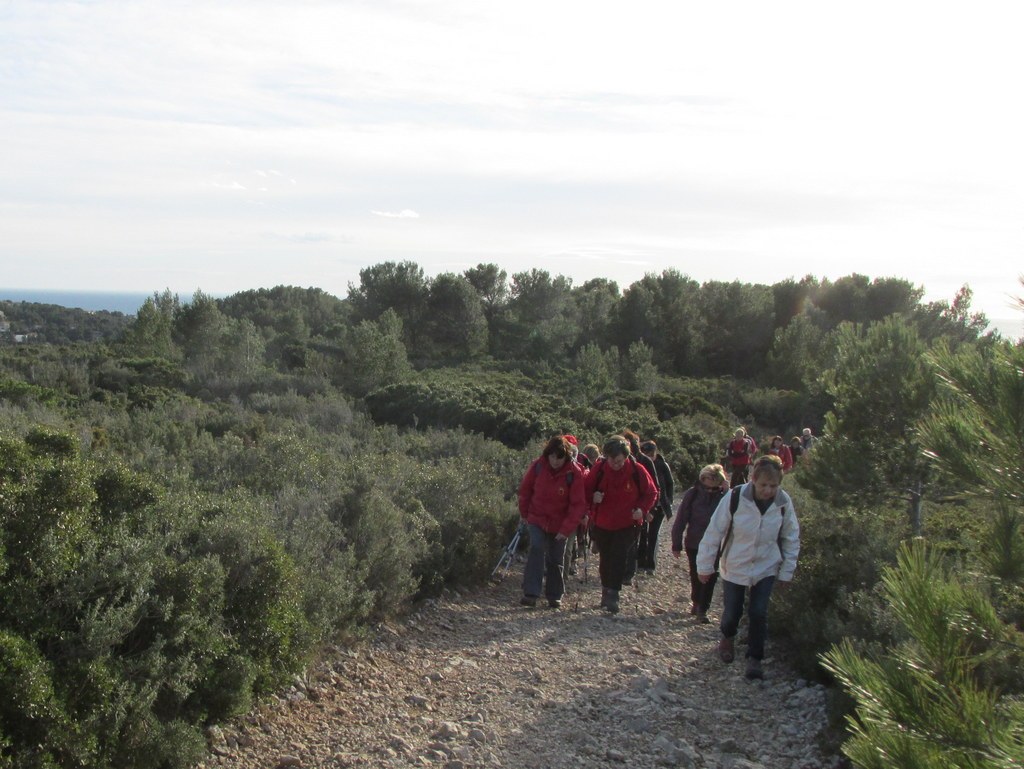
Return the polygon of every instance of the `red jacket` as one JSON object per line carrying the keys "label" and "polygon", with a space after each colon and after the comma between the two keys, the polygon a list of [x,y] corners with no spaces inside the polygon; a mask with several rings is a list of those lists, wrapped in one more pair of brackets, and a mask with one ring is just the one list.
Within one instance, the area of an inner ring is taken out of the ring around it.
{"label": "red jacket", "polygon": [[557,470],[552,469],[547,457],[542,456],[532,463],[521,481],[518,497],[520,516],[530,524],[537,525],[547,533],[562,534],[568,537],[573,534],[586,511],[585,474],[580,466],[568,460]]}
{"label": "red jacket", "polygon": [[792,452],[789,446],[784,444],[778,448],[770,448],[767,453],[777,455],[782,462],[782,468],[784,472],[789,472],[794,467],[794,462]]}
{"label": "red jacket", "polygon": [[[586,480],[586,497],[593,513],[593,525],[606,530],[621,530],[641,523],[633,519],[632,512],[637,507],[645,514],[652,508],[658,497],[658,487],[646,469],[630,457],[619,471],[614,471],[603,457],[589,473]],[[601,491],[604,497],[600,503],[593,503],[594,491]]]}
{"label": "red jacket", "polygon": [[727,443],[727,455],[728,463],[736,467],[744,467],[751,463],[751,458],[757,450],[757,444],[751,437],[747,436],[742,438],[735,438]]}

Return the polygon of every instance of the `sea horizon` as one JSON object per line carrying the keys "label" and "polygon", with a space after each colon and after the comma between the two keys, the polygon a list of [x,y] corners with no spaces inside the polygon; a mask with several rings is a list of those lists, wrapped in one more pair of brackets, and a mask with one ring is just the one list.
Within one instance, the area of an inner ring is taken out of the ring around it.
{"label": "sea horizon", "polygon": [[[157,291],[144,292],[114,291],[82,291],[26,288],[12,289],[0,287],[0,301],[23,302],[55,305],[67,308],[75,308],[93,312],[100,311],[119,312],[126,315],[134,315],[146,300],[161,292]],[[179,295],[182,302],[190,302],[193,294]]]}

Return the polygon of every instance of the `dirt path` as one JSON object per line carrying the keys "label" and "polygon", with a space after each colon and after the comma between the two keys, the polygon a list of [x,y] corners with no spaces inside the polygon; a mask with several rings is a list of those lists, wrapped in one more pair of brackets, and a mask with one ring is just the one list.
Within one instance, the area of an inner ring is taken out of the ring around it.
{"label": "dirt path", "polygon": [[655,576],[640,576],[623,593],[622,612],[614,617],[595,607],[601,597],[593,558],[588,583],[571,576],[562,610],[519,607],[521,564],[503,582],[466,595],[452,594],[428,603],[401,626],[386,626],[363,648],[336,653],[287,691],[229,728],[211,732],[212,754],[202,767],[258,768],[295,767],[517,767],[547,769],[566,767],[681,767],[703,769],[823,769],[837,764],[818,752],[816,734],[825,724],[823,688],[806,685],[772,658],[765,661],[766,680],[754,683],[743,678],[742,646],[736,663],[724,666],[712,652],[718,637],[717,624],[699,624],[688,612],[686,569],[665,553]]}

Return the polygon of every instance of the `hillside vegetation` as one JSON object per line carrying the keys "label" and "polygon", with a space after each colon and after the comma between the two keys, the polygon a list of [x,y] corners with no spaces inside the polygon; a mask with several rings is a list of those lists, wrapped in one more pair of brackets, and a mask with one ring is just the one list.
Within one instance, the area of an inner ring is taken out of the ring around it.
{"label": "hillside vegetation", "polygon": [[[12,694],[0,701],[0,767],[184,767],[204,751],[202,728],[238,713],[304,666],[322,642],[354,640],[367,628],[450,585],[469,586],[484,581],[518,520],[514,496],[522,472],[548,435],[566,432],[595,443],[627,427],[656,440],[683,489],[741,423],[759,439],[811,427],[825,438],[785,482],[801,517],[804,543],[798,581],[773,606],[773,625],[807,675],[842,684],[849,693],[850,755],[867,767],[872,746],[884,746],[893,766],[1009,766],[1022,757],[1020,631],[1024,617],[1024,538],[1019,519],[1024,427],[1024,351],[986,332],[966,287],[950,302],[921,304],[921,290],[900,279],[789,280],[774,286],[696,281],[670,270],[624,288],[600,279],[582,285],[539,270],[508,276],[493,263],[428,279],[416,264],[405,262],[370,266],[345,298],[295,286],[253,290],[218,300],[197,292],[188,304],[169,292],[155,293],[126,324],[96,327],[85,337],[70,337],[68,317],[48,306],[37,313],[35,341],[0,340],[0,687]],[[949,720],[942,708],[948,693],[980,704],[969,722]],[[937,602],[956,616],[942,636],[927,608]],[[898,703],[910,692],[916,705],[913,724]],[[981,747],[983,721],[998,738]],[[928,674],[907,681],[907,664]]]}

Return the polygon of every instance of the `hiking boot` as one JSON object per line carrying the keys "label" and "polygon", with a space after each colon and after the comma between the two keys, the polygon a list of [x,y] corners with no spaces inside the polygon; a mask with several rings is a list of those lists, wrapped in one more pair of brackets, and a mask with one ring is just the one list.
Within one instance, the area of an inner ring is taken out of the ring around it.
{"label": "hiking boot", "polygon": [[631,586],[632,584],[633,578],[631,577],[627,577],[622,580],[622,585],[625,586]]}
{"label": "hiking boot", "polygon": [[735,657],[734,642],[732,638],[723,637],[719,642],[718,647],[718,653],[720,658],[723,663],[729,663],[733,662]]}
{"label": "hiking boot", "polygon": [[561,600],[552,598],[548,600],[548,604],[549,608],[558,609],[561,607]]}
{"label": "hiking boot", "polygon": [[536,607],[537,601],[537,597],[533,596],[523,596],[520,600],[520,605],[527,607]]}
{"label": "hiking boot", "polygon": [[608,589],[604,607],[610,614],[617,614],[619,611],[619,594],[617,590]]}
{"label": "hiking boot", "polygon": [[710,624],[711,620],[704,611],[698,611],[696,615],[697,621],[701,624]]}
{"label": "hiking boot", "polygon": [[691,603],[689,610],[689,615],[699,615],[699,608],[697,603]]}
{"label": "hiking boot", "polygon": [[747,663],[745,677],[752,680],[764,678],[761,661],[751,657],[747,659]]}

